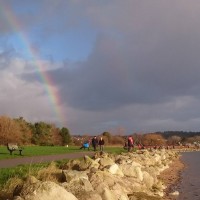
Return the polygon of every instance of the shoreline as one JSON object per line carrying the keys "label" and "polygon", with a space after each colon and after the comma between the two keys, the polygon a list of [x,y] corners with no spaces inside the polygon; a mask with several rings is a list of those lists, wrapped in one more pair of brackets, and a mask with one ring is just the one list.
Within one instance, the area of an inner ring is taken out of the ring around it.
{"label": "shoreline", "polygon": [[166,187],[167,188],[163,191],[165,192],[164,200],[174,200],[178,198],[178,195],[172,195],[170,194],[176,191],[175,188],[179,182],[181,178],[181,174],[185,168],[186,167],[181,158],[182,155],[181,155],[177,158],[175,158],[169,166],[169,168],[163,171],[159,176],[160,180],[162,180],[164,183]]}
{"label": "shoreline", "polygon": [[[27,195],[33,196],[35,200],[35,190],[37,190],[38,197],[48,194],[52,191],[56,191],[55,196],[60,195],[60,198],[64,200],[67,195],[71,195],[77,200],[94,199],[98,198],[100,200],[102,195],[104,200],[115,199],[118,197],[128,200],[129,199],[154,199],[174,200],[178,198],[178,196],[173,196],[169,194],[174,192],[177,184],[181,178],[181,173],[185,166],[181,159],[180,159],[182,155],[178,152],[161,150],[163,151],[145,151],[130,153],[123,153],[119,155],[105,153],[95,155],[93,159],[88,156],[84,156],[84,159],[80,160],[72,160],[64,165],[60,168],[53,166],[42,170],[43,177],[38,176],[41,172],[34,177],[29,175],[26,179],[20,180],[20,184],[12,185],[13,190],[9,191],[8,195],[12,195],[14,192],[16,187],[20,187],[20,189],[14,196],[18,196],[21,200],[26,199]],[[41,192],[38,188],[43,188]],[[45,175],[47,173],[47,178]]]}

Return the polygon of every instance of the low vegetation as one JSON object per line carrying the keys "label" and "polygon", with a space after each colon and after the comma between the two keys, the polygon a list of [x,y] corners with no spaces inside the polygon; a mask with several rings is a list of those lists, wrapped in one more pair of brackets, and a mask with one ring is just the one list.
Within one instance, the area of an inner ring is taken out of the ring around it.
{"label": "low vegetation", "polygon": [[19,186],[23,180],[27,177],[30,176],[34,176],[41,180],[43,180],[47,179],[56,182],[56,180],[51,177],[54,173],[56,168],[59,168],[62,164],[67,162],[67,160],[64,160],[62,161],[57,162],[53,163],[43,163],[27,165],[20,165],[16,167],[12,168],[4,168],[0,169],[0,199],[9,199],[11,198],[13,194],[12,194],[18,184]]}

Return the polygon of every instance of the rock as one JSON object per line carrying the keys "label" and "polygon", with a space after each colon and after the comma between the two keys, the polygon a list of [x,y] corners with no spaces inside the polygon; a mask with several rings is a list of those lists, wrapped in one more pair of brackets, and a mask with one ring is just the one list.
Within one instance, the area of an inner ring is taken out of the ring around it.
{"label": "rock", "polygon": [[69,182],[73,180],[74,181],[79,181],[80,179],[84,179],[88,180],[88,178],[87,171],[83,171],[69,170],[63,170],[62,172],[63,176],[63,180],[67,182]]}
{"label": "rock", "polygon": [[146,186],[147,188],[151,189],[155,182],[153,177],[148,173],[144,171],[143,174],[143,182]]}
{"label": "rock", "polygon": [[88,193],[89,192],[94,191],[92,186],[89,180],[85,179],[73,179],[69,182],[64,182],[62,185],[67,191],[72,193],[73,194],[79,199],[81,198],[84,193]]}
{"label": "rock", "polygon": [[140,180],[141,182],[143,179],[143,174],[141,170],[141,167],[137,166],[138,167],[134,167],[130,164],[125,164],[127,165],[123,164],[125,165],[119,165],[119,167],[124,175],[127,176],[131,176],[136,178]]}
{"label": "rock", "polygon": [[98,169],[100,164],[96,161],[92,159],[88,156],[84,156],[84,160],[81,161],[79,165],[79,170],[83,170],[82,171],[86,170],[90,168],[97,168]]}
{"label": "rock", "polygon": [[107,157],[103,158],[102,157],[99,161],[100,165],[104,167],[106,166],[115,164],[113,160],[111,158]]}
{"label": "rock", "polygon": [[25,200],[53,200],[57,199],[62,200],[77,200],[77,198],[72,194],[65,190],[64,188],[53,182],[48,181],[42,182],[39,181],[30,185],[29,184],[25,184],[20,194],[21,198],[22,198]]}
{"label": "rock", "polygon": [[80,160],[69,160],[62,168],[62,169],[66,169],[79,170],[80,162]]}
{"label": "rock", "polygon": [[174,196],[178,196],[179,194],[179,192],[178,191],[174,191],[174,192],[168,194]]}
{"label": "rock", "polygon": [[115,194],[111,192],[108,188],[107,188],[106,187],[102,193],[102,200],[118,200],[118,199],[115,195]]}
{"label": "rock", "polygon": [[89,180],[95,190],[98,194],[102,194],[102,192],[103,192],[105,188],[109,188],[109,187],[113,186],[118,179],[118,177],[115,177],[110,173],[106,171],[97,171],[97,172],[93,174],[89,174]]}
{"label": "rock", "polygon": [[25,200],[19,196],[14,196],[13,200]]}
{"label": "rock", "polygon": [[112,174],[115,174],[121,176],[122,177],[125,175],[123,173],[117,164],[114,164],[108,167],[108,171]]}
{"label": "rock", "polygon": [[[138,198],[134,196],[130,196],[129,199],[130,200],[138,200]],[[145,200],[145,199],[144,198],[144,200]]]}
{"label": "rock", "polygon": [[[90,192],[82,194],[81,198],[79,199],[82,200],[102,200],[101,194],[100,196],[98,193],[94,192]],[[69,200],[71,200],[70,198]]]}

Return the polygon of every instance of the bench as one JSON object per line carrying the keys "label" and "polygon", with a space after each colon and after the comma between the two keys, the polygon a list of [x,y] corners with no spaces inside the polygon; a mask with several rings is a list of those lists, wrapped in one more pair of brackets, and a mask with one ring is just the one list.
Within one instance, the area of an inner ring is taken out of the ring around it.
{"label": "bench", "polygon": [[8,143],[7,146],[7,148],[10,153],[11,156],[12,154],[12,152],[15,151],[19,151],[19,154],[22,155],[22,152],[23,148],[18,146],[19,145],[15,144]]}

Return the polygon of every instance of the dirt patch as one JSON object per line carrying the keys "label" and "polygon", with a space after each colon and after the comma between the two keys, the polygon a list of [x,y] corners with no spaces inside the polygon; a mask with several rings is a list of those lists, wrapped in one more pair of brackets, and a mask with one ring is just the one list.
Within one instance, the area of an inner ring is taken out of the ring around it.
{"label": "dirt patch", "polygon": [[169,193],[174,192],[174,188],[178,183],[179,182],[181,177],[181,173],[185,166],[183,162],[181,161],[180,157],[179,157],[174,160],[173,161],[170,165],[170,167],[162,172],[159,177],[165,184],[168,187],[165,190],[165,194],[166,194],[164,198],[162,199],[167,200],[173,200],[177,199],[177,196],[173,196],[169,195]]}

